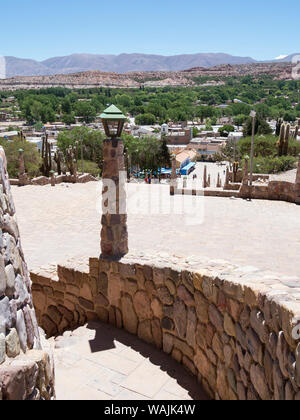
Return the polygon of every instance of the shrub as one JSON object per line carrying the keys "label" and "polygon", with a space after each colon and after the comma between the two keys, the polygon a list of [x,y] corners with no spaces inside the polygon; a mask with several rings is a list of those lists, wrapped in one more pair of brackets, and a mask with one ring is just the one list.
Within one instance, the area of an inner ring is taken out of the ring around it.
{"label": "shrub", "polygon": [[280,157],[258,157],[254,159],[254,173],[275,174],[275,173],[284,172],[295,168],[295,166],[297,159],[291,156],[282,156]]}
{"label": "shrub", "polygon": [[[97,163],[90,161],[85,160],[84,159],[83,164],[84,173],[89,173],[95,177],[99,176],[100,172],[100,169]],[[78,163],[78,172],[81,172],[81,160],[79,160]]]}

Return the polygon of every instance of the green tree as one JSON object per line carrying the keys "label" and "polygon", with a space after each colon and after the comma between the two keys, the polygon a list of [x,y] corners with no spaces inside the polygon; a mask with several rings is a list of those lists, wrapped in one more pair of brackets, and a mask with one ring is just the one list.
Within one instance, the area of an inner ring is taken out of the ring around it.
{"label": "green tree", "polygon": [[40,175],[40,167],[42,162],[41,157],[35,145],[26,141],[21,141],[19,137],[11,140],[0,138],[0,145],[4,148],[8,164],[8,173],[11,178],[17,178],[19,173],[19,149],[23,149],[24,153],[23,152],[26,173],[32,178]]}
{"label": "green tree", "polygon": [[234,132],[235,130],[234,126],[228,124],[221,127],[220,127],[218,131],[220,132],[223,137],[228,137],[228,136],[230,132]]}
{"label": "green tree", "polygon": [[96,110],[92,105],[87,102],[78,102],[75,107],[75,112],[77,116],[81,118],[84,122],[89,123],[93,122],[94,121],[97,114]]}
{"label": "green tree", "polygon": [[[272,130],[270,126],[263,118],[258,115],[255,119],[255,134],[262,134],[262,135],[266,134],[271,134]],[[244,137],[251,136],[252,134],[252,117],[248,117],[244,125],[243,131]]]}
{"label": "green tree", "polygon": [[145,113],[147,114],[142,114],[137,116],[135,119],[135,123],[138,125],[151,125],[155,124],[156,120],[155,116],[153,114]]}

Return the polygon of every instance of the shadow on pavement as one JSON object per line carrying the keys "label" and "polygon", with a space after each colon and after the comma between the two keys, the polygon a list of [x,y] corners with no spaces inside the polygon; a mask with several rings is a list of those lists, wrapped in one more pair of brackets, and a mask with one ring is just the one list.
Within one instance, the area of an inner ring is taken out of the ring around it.
{"label": "shadow on pavement", "polygon": [[89,342],[92,353],[95,353],[110,350],[116,348],[115,341],[131,348],[147,359],[153,364],[160,367],[161,371],[166,372],[171,377],[176,380],[181,387],[188,391],[190,397],[194,400],[208,400],[209,398],[198,383],[196,378],[170,356],[155,348],[155,347],[144,342],[137,337],[115,327],[107,324],[103,324],[99,322],[89,322],[87,328],[96,332],[95,338]]}

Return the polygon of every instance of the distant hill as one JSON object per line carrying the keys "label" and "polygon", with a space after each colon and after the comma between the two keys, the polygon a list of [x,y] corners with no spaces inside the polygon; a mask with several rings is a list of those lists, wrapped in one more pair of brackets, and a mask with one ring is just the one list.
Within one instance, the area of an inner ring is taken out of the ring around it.
{"label": "distant hill", "polygon": [[[17,76],[5,79],[0,81],[0,90],[31,89],[62,87],[71,89],[103,87],[136,88],[140,88],[142,84],[147,87],[184,86],[211,85],[217,85],[224,84],[224,81],[219,79],[229,77],[254,76],[267,75],[278,80],[292,80],[293,63],[277,62],[273,63],[253,63],[232,65],[228,64],[211,67],[196,67],[181,71],[171,71],[167,72],[163,71],[133,72],[124,73],[93,71],[51,75],[35,76]],[[203,78],[209,77],[210,81],[200,80]]]}
{"label": "distant hill", "polygon": [[100,55],[86,54],[75,54],[68,56],[50,58],[44,61],[40,62],[34,60],[11,57],[6,57],[7,61],[7,77],[64,74],[98,70],[105,72],[115,72],[120,74],[135,71],[177,71],[189,69],[195,67],[205,67],[207,68],[225,64],[244,64],[255,63],[256,61],[250,57],[239,57],[221,53],[204,54],[188,54],[172,56],[167,56],[143,54]]}

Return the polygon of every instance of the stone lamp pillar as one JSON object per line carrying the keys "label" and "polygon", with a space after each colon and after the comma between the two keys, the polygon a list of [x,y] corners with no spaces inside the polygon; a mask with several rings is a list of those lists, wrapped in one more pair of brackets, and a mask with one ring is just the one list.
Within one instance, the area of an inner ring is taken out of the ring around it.
{"label": "stone lamp pillar", "polygon": [[51,182],[51,186],[54,187],[55,187],[56,183],[55,177],[54,175],[55,173],[52,169],[50,172]]}
{"label": "stone lamp pillar", "polygon": [[126,202],[126,175],[124,157],[124,148],[123,141],[120,137],[126,117],[113,105],[101,114],[102,120],[106,134],[109,138],[104,141],[103,154],[103,181],[102,204],[103,211],[102,220],[101,243],[101,258],[119,259],[128,253],[128,236],[127,225]]}
{"label": "stone lamp pillar", "polygon": [[300,205],[300,155],[299,157],[298,166],[296,178],[295,185],[295,200],[296,204]]}

